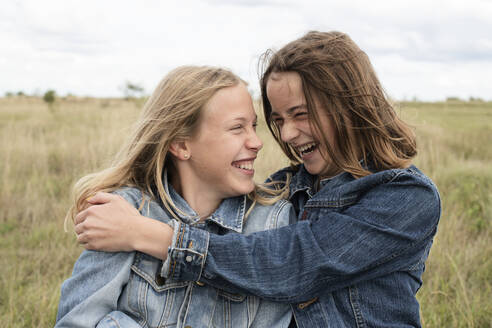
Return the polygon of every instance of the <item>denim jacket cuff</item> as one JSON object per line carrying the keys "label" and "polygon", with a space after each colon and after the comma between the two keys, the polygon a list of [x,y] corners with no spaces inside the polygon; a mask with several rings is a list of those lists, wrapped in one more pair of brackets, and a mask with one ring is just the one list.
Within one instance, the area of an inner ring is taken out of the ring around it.
{"label": "denim jacket cuff", "polygon": [[167,278],[167,274],[170,270],[172,260],[171,260],[170,256],[172,247],[177,244],[176,243],[176,242],[179,230],[179,222],[174,219],[173,219],[166,223],[173,228],[173,235],[170,248],[169,246],[168,249],[168,255],[165,261],[163,262],[160,273],[161,276]]}
{"label": "denim jacket cuff", "polygon": [[172,243],[168,250],[168,257],[162,266],[161,275],[167,279],[186,281],[197,281],[200,279],[206,260],[210,236],[208,232],[204,230],[191,227],[181,222],[174,221],[174,231]]}

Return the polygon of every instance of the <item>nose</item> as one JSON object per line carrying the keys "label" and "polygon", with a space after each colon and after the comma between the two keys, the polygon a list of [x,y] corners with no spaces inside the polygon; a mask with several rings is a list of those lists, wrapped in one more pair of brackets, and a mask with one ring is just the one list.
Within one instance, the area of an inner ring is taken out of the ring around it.
{"label": "nose", "polygon": [[280,136],[282,141],[287,143],[291,143],[294,139],[298,137],[299,133],[298,129],[296,128],[295,123],[290,120],[285,120],[283,124],[280,129]]}
{"label": "nose", "polygon": [[254,130],[252,132],[251,130],[249,137],[248,137],[246,146],[247,148],[252,150],[255,152],[259,152],[259,150],[263,147],[263,143]]}

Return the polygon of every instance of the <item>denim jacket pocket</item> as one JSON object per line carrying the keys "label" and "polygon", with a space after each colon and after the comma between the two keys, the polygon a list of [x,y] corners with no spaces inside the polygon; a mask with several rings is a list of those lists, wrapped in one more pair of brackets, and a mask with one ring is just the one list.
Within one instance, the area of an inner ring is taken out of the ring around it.
{"label": "denim jacket pocket", "polygon": [[167,281],[159,275],[161,265],[161,261],[145,254],[137,253],[135,260],[131,268],[131,273],[128,288],[127,300],[129,309],[140,319],[139,323],[147,327],[159,327],[162,325],[171,326],[177,322],[177,314],[182,303],[185,298],[186,288],[191,283],[187,282],[173,282]]}
{"label": "denim jacket pocket", "polygon": [[256,297],[239,294],[231,293],[221,290],[217,290],[217,294],[218,298],[213,320],[213,327],[238,327],[243,328],[250,327],[257,313],[259,305],[259,301]]}

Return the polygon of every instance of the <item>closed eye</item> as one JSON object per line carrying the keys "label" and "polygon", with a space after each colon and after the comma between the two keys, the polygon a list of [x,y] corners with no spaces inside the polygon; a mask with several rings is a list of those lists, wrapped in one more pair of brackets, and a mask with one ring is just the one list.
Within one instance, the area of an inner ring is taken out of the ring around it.
{"label": "closed eye", "polygon": [[280,125],[281,127],[283,123],[283,119],[279,118],[274,118],[273,121],[276,125],[280,127]]}

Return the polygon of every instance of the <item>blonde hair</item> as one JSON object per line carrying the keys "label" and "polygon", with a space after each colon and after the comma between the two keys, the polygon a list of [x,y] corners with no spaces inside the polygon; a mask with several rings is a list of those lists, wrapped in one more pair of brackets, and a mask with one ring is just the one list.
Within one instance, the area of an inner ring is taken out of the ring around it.
{"label": "blonde hair", "polygon": [[[179,212],[166,192],[162,180],[164,169],[170,174],[177,174],[169,151],[171,143],[176,140],[182,140],[192,136],[198,124],[202,108],[218,90],[236,85],[245,82],[227,69],[205,66],[183,66],[175,69],[164,77],[145,104],[133,134],[117,155],[112,165],[105,170],[85,176],[75,184],[73,192],[74,202],[67,214],[66,220],[75,218],[76,214],[86,206],[86,199],[99,191],[110,192],[124,186],[136,187],[141,190],[143,198],[140,208],[145,204],[145,194],[154,199],[160,199],[165,208],[178,220],[175,210]],[[262,202],[273,203],[271,198],[261,198],[254,190],[249,197],[254,200],[253,205],[258,199]]]}
{"label": "blonde hair", "polygon": [[[371,173],[362,165],[361,161],[368,163],[377,171],[393,168],[401,168],[409,166],[412,158],[417,154],[414,131],[397,116],[380,83],[367,55],[346,34],[339,32],[319,32],[313,31],[286,45],[276,52],[268,51],[262,56],[265,67],[261,79],[261,90],[265,117],[268,127],[283,150],[294,165],[302,162],[295,149],[281,140],[279,128],[271,118],[272,108],[266,93],[267,84],[272,73],[285,72],[295,72],[299,74],[311,125],[321,138],[333,165],[330,170],[350,172],[355,178],[365,176]],[[334,147],[331,147],[326,135],[323,131],[315,104],[331,120],[334,131]]]}

